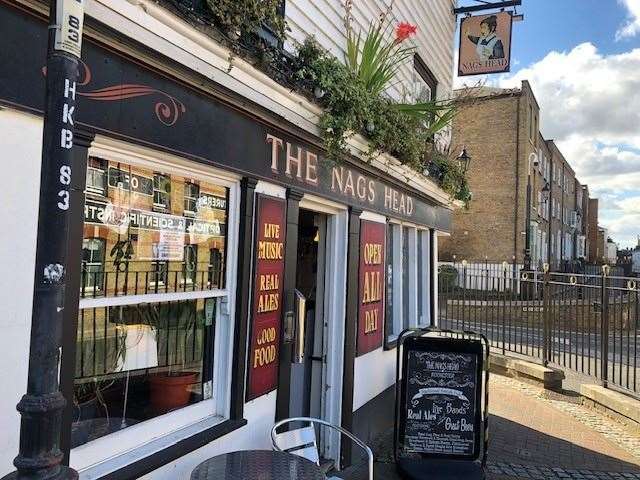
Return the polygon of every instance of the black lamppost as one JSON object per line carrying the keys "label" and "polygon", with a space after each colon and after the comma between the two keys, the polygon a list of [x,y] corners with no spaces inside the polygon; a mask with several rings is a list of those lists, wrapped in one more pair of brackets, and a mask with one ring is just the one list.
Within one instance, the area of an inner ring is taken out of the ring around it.
{"label": "black lamppost", "polygon": [[3,480],[76,480],[79,474],[62,464],[63,454],[60,449],[62,414],[66,401],[59,388],[60,355],[65,287],[68,275],[67,248],[69,232],[70,200],[72,186],[72,165],[76,112],[76,89],[78,80],[84,10],[84,0],[50,0],[42,154],[35,270],[27,389],[17,406],[21,418],[19,452],[13,463],[18,470],[6,476]]}

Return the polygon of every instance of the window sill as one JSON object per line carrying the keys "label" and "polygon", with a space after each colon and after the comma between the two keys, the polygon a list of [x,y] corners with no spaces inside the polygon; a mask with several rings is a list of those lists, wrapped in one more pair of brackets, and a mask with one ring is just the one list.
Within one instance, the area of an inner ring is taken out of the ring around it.
{"label": "window sill", "polygon": [[398,339],[398,335],[390,335],[386,337],[385,336],[383,349],[386,351],[395,349],[397,347]]}
{"label": "window sill", "polygon": [[[180,439],[167,447],[151,452],[147,455],[131,463],[126,463],[131,457],[131,452],[115,457],[97,467],[90,468],[80,472],[80,480],[99,477],[104,480],[121,480],[141,477],[205,445],[246,425],[248,420],[241,419],[239,420],[226,420],[204,429],[188,437]],[[116,468],[106,473],[109,466]],[[98,468],[103,472],[98,472]]]}

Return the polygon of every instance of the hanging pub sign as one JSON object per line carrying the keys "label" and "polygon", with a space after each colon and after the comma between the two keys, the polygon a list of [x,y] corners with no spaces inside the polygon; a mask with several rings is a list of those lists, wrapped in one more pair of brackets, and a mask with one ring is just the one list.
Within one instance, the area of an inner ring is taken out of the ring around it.
{"label": "hanging pub sign", "polygon": [[415,459],[437,457],[473,460],[479,457],[480,447],[482,376],[483,351],[481,342],[467,339],[435,337],[408,337],[403,341],[401,390],[399,410],[398,457]]}
{"label": "hanging pub sign", "polygon": [[384,315],[385,255],[385,224],[377,222],[362,220],[360,230],[359,290],[359,307],[357,348],[358,356],[379,348],[382,344]]}
{"label": "hanging pub sign", "polygon": [[285,239],[285,200],[261,195],[257,195],[257,201],[255,234],[254,281],[251,317],[251,346],[249,352],[249,367],[247,399],[251,400],[276,389],[278,377],[278,367],[283,287]]}
{"label": "hanging pub sign", "polygon": [[463,76],[506,72],[510,72],[512,17],[511,12],[501,12],[492,14],[466,17],[461,20],[460,30],[458,75]]}

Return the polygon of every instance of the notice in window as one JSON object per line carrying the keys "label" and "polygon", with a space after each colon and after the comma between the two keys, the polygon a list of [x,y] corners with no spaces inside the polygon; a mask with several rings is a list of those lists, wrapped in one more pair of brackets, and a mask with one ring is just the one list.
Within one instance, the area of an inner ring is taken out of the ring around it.
{"label": "notice in window", "polygon": [[280,330],[282,308],[285,238],[285,200],[264,196],[259,196],[258,200],[255,245],[255,256],[251,343],[249,362],[249,384],[247,394],[248,399],[254,399],[277,388]]}
{"label": "notice in window", "polygon": [[153,245],[152,250],[153,257],[152,260],[165,261],[183,261],[184,257],[185,236],[181,233],[170,231],[172,230],[161,230],[158,243]]}
{"label": "notice in window", "polygon": [[381,347],[383,336],[384,311],[385,271],[385,224],[371,221],[361,221],[360,238],[359,285],[359,314],[357,350],[360,355]]}

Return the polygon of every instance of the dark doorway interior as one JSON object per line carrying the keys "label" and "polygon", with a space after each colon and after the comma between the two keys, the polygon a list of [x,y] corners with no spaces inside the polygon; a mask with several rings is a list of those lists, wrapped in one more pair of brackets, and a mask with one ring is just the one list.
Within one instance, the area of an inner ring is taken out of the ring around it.
{"label": "dark doorway interior", "polygon": [[322,418],[323,400],[322,396],[324,345],[324,320],[323,309],[324,287],[324,264],[326,221],[326,216],[307,210],[300,210],[299,221],[296,288],[305,298],[304,354],[301,361],[291,366],[290,417],[305,416]]}

